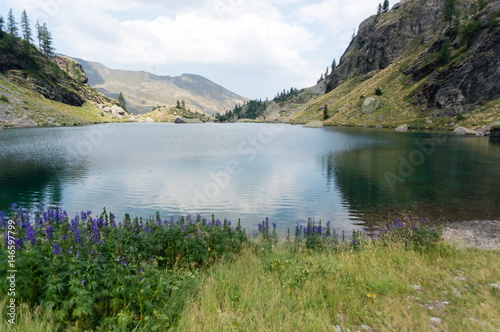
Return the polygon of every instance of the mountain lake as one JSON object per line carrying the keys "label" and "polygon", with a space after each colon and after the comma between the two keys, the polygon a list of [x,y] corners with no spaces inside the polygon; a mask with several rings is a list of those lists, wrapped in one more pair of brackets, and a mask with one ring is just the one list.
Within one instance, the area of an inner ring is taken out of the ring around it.
{"label": "mountain lake", "polygon": [[11,204],[15,203],[34,212],[40,202],[48,207],[60,206],[67,211],[70,218],[82,210],[100,214],[104,207],[121,220],[127,212],[133,217],[149,217],[159,211],[162,218],[197,213],[207,218],[230,219],[235,225],[240,217],[242,226],[249,232],[257,229],[257,224],[266,218],[278,225],[279,232],[283,234],[287,228],[293,229],[298,222],[304,224],[310,218],[324,223],[329,220],[336,231],[359,229],[371,230],[381,220],[397,217],[408,211],[417,217],[445,221],[500,219],[500,143],[487,137],[462,137],[436,132],[398,132],[386,129],[327,127],[319,129],[311,129],[296,125],[239,123],[233,124],[191,124],[127,123],[72,127],[11,129],[0,131],[0,209],[9,217]]}

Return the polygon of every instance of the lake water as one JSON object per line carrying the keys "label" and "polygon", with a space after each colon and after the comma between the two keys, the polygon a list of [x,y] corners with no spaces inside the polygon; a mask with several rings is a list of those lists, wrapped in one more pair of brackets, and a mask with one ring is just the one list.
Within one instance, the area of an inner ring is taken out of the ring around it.
{"label": "lake water", "polygon": [[97,214],[105,207],[121,218],[128,212],[131,216],[148,217],[158,211],[165,217],[199,213],[208,218],[213,214],[220,219],[227,218],[235,222],[239,217],[246,230],[254,230],[265,217],[277,223],[282,232],[309,218],[331,222],[337,230],[368,229],[381,219],[406,211],[412,211],[419,216],[445,220],[500,219],[500,144],[485,137],[462,137],[432,133],[399,133],[394,131],[359,128],[333,128],[313,129],[281,124],[238,124],[185,125],[165,124],[117,124],[82,127],[17,129],[0,131],[0,210],[6,212],[13,202],[33,210],[39,202],[47,206],[59,205],[71,215],[82,210],[90,210]]}

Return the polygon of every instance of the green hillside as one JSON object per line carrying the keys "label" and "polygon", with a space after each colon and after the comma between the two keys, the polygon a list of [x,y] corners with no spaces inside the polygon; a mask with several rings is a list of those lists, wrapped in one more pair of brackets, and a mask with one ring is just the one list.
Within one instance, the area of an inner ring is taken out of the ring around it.
{"label": "green hillside", "polygon": [[103,95],[86,84],[87,79],[84,72],[70,59],[63,57],[44,54],[33,45],[17,37],[0,30],[0,128],[73,125],[117,121],[117,116],[102,110],[106,106],[118,105],[117,101]]}

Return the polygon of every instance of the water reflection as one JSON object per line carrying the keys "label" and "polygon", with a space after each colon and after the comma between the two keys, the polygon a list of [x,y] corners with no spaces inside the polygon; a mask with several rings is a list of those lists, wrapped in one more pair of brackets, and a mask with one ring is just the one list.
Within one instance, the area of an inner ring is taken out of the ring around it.
{"label": "water reflection", "polygon": [[390,144],[360,150],[358,149],[328,155],[325,159],[328,181],[334,181],[351,212],[369,225],[374,221],[406,211],[411,211],[420,216],[444,220],[485,219],[494,219],[500,217],[500,187],[494,184],[500,184],[500,146],[491,144],[487,138],[467,137],[456,137],[449,135],[437,135],[422,133],[410,133],[396,136],[391,132],[386,138],[392,136]]}
{"label": "water reflection", "polygon": [[[14,201],[28,207],[41,203],[61,206],[71,214],[86,208],[98,213],[103,207],[119,216],[125,213],[145,217],[160,211],[163,216],[198,213],[236,220],[240,218],[247,229],[252,230],[267,216],[283,230],[309,218],[331,222],[337,230],[370,227],[385,217],[409,210],[421,216],[451,220],[499,218],[500,194],[500,145],[487,138],[444,136],[422,133],[398,133],[393,131],[358,128],[336,128],[310,129],[294,126],[249,124],[186,126],[158,124],[120,124],[107,128],[99,126],[72,128],[52,128],[7,130],[0,133],[0,210],[5,211]],[[220,173],[236,163],[239,170],[228,177]]]}

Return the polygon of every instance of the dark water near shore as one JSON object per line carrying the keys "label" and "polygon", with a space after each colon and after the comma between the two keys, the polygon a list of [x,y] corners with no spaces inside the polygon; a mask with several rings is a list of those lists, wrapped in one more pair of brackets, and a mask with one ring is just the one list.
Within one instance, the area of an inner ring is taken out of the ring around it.
{"label": "dark water near shore", "polygon": [[500,144],[485,137],[457,137],[449,135],[428,133],[399,133],[394,131],[357,128],[336,128],[308,129],[300,126],[259,124],[211,124],[189,125],[159,124],[115,124],[72,128],[42,128],[5,130],[0,133],[0,210],[6,212],[13,202],[32,209],[40,202],[48,206],[60,205],[71,215],[82,210],[90,210],[97,214],[105,207],[121,219],[125,213],[146,218],[159,210],[163,217],[200,213],[205,217],[227,218],[236,222],[239,217],[247,230],[253,230],[267,216],[283,230],[309,218],[332,222],[336,229],[349,230],[371,225],[382,218],[409,210],[420,216],[445,220],[500,219]]}

